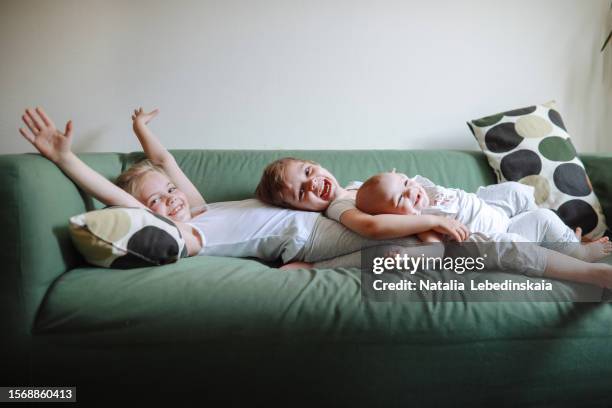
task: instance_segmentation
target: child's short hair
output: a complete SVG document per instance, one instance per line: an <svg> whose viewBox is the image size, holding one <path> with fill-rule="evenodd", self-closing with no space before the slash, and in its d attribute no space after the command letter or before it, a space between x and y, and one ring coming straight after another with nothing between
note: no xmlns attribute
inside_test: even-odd
<svg viewBox="0 0 612 408"><path fill-rule="evenodd" d="M153 171L159 172L167 177L167 175L163 169L148 159L146 159L134 164L117 177L115 184L130 194L135 195L139 182L146 173Z"/></svg>
<svg viewBox="0 0 612 408"><path fill-rule="evenodd" d="M255 192L256 197L265 203L281 207L289 207L284 201L281 194L282 190L285 186L285 169L288 163L295 161L303 163L309 163L315 165L319 165L316 162L292 157L284 157L273 162L267 165L263 172L262 176Z"/></svg>

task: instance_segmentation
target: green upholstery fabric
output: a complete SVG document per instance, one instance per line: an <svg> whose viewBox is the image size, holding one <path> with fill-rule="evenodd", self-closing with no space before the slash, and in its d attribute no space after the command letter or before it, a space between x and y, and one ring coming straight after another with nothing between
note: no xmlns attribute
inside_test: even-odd
<svg viewBox="0 0 612 408"><path fill-rule="evenodd" d="M0 156L1 229L7 235L1 256L0 305L4 368L0 379L3 384L75 384L82 387L84 401L105 401L95 391L104 384L131 386L146 391L166 389L169 399L180 397L167 389L169 383L178 386L187 394L244 404L279 399L289 403L324 400L332 405L446 405L464 402L476 405L558 405L588 402L610 406L609 384L612 377L612 305L560 302L522 303L378 303L361 301L359 271L347 269L315 271L281 271L252 260L211 257L189 258L168 266L121 271L87 267L72 246L67 228L68 217L103 205L86 197L52 164L36 155ZM495 181L482 153L452 151L202 151L173 151L182 168L210 202L250 198L264 166L274 159L289 155L315 160L329 168L343 184L394 167L409 174L421 174L441 184L472 190ZM612 156L589 155L582 158L607 216L612 217ZM115 177L141 154L82 154L83 160L109 178Z"/></svg>

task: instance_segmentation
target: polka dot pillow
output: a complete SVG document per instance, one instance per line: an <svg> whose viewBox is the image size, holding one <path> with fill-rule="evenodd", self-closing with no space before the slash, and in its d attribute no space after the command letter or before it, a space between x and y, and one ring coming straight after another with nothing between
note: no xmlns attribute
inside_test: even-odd
<svg viewBox="0 0 612 408"><path fill-rule="evenodd" d="M593 190L588 176L582 163L579 159L559 113L555 108L554 102L504 112L470 121L468 125L486 156L499 181L516 181L535 187L535 201L539 207L553 209L571 229L581 227L585 236L589 238L600 238L605 232L607 227L600 203Z"/></svg>
<svg viewBox="0 0 612 408"><path fill-rule="evenodd" d="M177 227L172 221L143 208L112 207L78 215L70 218L70 233L75 246L88 262L97 266L122 269L160 265L175 262L182 257L188 256L185 243Z"/></svg>

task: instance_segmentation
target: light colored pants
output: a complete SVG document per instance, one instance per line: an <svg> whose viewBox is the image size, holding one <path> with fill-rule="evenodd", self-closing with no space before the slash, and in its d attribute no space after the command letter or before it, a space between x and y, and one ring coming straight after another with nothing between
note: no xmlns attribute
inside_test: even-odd
<svg viewBox="0 0 612 408"><path fill-rule="evenodd" d="M575 243L579 242L574 233L551 209L538 208L533 197L534 187L516 182L505 182L498 184L479 188L475 195L490 206L505 214L508 218L507 227L495 232L515 234L522 237L522 239L513 235L506 237L513 242L552 243ZM491 231L487 235L491 236L496 235ZM486 232L484 231L471 231L475 232Z"/></svg>

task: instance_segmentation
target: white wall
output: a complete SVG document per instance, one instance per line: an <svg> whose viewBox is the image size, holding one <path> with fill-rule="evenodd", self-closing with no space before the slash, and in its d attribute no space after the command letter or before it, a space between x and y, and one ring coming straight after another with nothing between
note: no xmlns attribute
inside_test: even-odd
<svg viewBox="0 0 612 408"><path fill-rule="evenodd" d="M139 105L162 110L152 127L169 148L291 149L398 148L478 148L465 124L466 119L555 99L579 151L612 151L612 113L609 102L612 95L612 48L602 55L598 51L610 25L609 0L421 1L319 0L115 1L107 0L1 0L0 5L0 99L0 153L33 151L17 132L23 107L37 104L45 107L58 123L73 118L76 132L75 151L131 151L140 149L131 133L130 110Z"/></svg>

